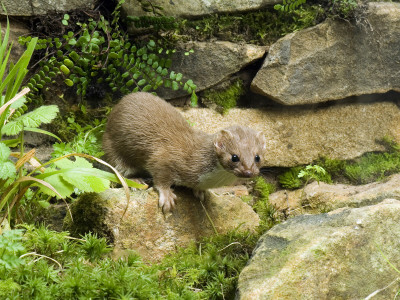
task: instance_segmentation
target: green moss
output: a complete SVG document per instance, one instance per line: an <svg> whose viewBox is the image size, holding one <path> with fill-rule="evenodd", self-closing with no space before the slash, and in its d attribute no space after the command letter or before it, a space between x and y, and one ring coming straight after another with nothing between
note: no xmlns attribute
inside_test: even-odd
<svg viewBox="0 0 400 300"><path fill-rule="evenodd" d="M260 231L264 231L270 228L278 222L276 214L276 210L274 206L269 203L269 195L275 191L275 187L271 184L265 181L265 180L262 176L256 177L254 188L254 194L256 201L253 207L260 217L261 221Z"/></svg>
<svg viewBox="0 0 400 300"><path fill-rule="evenodd" d="M219 90L209 90L204 92L203 97L203 103L209 106L214 103L217 107L216 110L224 114L230 109L236 106L238 100L239 100L240 96L244 94L245 90L243 84L243 80L237 79L231 84L227 88Z"/></svg>
<svg viewBox="0 0 400 300"><path fill-rule="evenodd" d="M319 181L330 183L331 179L335 182L340 182L354 184L365 184L381 180L390 175L400 172L400 146L390 138L386 137L378 142L386 147L386 152L375 152L367 153L358 158L352 160L342 161L334 159L330 159L325 157L318 159L315 164L325 169L329 176L319 176ZM303 166L297 166L286 171L277 177L283 188L294 189L299 188L305 183L304 179L297 177L301 171L307 168Z"/></svg>
<svg viewBox="0 0 400 300"><path fill-rule="evenodd" d="M0 277L8 280L0 285L1 289L0 294L10 299L148 299L234 299L239 274L247 262L260 235L241 232L232 232L228 234L210 237L166 257L161 263L151 265L143 263L138 255L132 252L128 257L112 260L108 254L111 248L105 243L105 238L98 238L92 234L86 234L80 239L71 239L68 232L57 233L42 227L36 228L30 225L25 225L26 230L24 237L15 242L14 248L19 250L18 255L30 253L23 258L20 265L9 268L0 268ZM35 253L47 255L39 260Z"/></svg>
<svg viewBox="0 0 400 300"><path fill-rule="evenodd" d="M304 184L304 180L298 177L299 173L303 168L302 166L298 166L289 169L282 174L278 176L278 180L282 187L290 189L294 189L299 188Z"/></svg>
<svg viewBox="0 0 400 300"><path fill-rule="evenodd" d="M262 45L268 45L274 42L279 38L288 33L306 28L315 25L317 20L322 13L321 7L307 5L295 11L287 13L277 11L270 7L260 11L242 13L240 14L225 14L208 16L199 20L185 20L180 22L175 32L177 36L189 36L193 39L202 40L213 38L217 38L234 42L243 41L250 43Z"/></svg>

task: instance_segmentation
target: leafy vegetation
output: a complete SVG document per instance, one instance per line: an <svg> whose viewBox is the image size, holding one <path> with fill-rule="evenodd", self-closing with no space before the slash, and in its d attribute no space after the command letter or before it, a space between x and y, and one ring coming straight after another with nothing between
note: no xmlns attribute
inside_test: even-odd
<svg viewBox="0 0 400 300"><path fill-rule="evenodd" d="M347 161L343 161L326 158L322 158L316 161L314 166L300 166L291 168L277 177L282 187L290 189L300 188L311 180L320 181L331 183L332 181L339 182L344 182L352 184L366 184L372 182L381 180L388 176L400 171L400 146L387 137L380 141L386 148L386 152L375 152L367 153L356 159Z"/></svg>
<svg viewBox="0 0 400 300"><path fill-rule="evenodd" d="M22 237L22 229L6 231L0 238L0 244L7 244L9 256L0 256L8 267L0 267L0 278L7 278L6 282L1 281L0 295L13 299L70 299L74 298L117 299L221 299L230 299L234 297L238 275L246 263L259 236L244 233L234 233L210 238L181 250L176 254L167 257L161 263L149 265L141 261L139 256L133 253L123 259L113 260L108 255L111 249L107 245L104 239L100 239L90 233L79 239L71 239L66 232L55 232L42 227L24 226L26 231Z"/></svg>
<svg viewBox="0 0 400 300"><path fill-rule="evenodd" d="M40 61L40 69L29 81L28 86L31 90L37 93L49 84L59 82L60 77L68 87L74 87L77 95L81 96L82 101L86 97L88 88L93 87L107 86L112 93L126 94L137 91L152 91L162 86L176 90L182 87L192 96L192 104L196 105L197 98L195 92L196 86L192 80L182 81L183 74L168 70L171 66L171 59L167 56L174 51L161 48L155 41L150 40L144 45L130 43L128 36L119 25L120 7L125 0L120 0L113 14L113 19L109 22L101 14L96 19L90 18L85 22L78 22L79 29L77 32L69 31L61 37L40 39L36 49L43 49L44 56ZM66 27L71 21L69 15L64 15L62 22ZM25 44L30 42L33 37L20 37L20 43Z"/></svg>
<svg viewBox="0 0 400 300"><path fill-rule="evenodd" d="M130 180L124 181L120 174L116 175L93 168L92 164L83 158L96 159L87 155L75 153L75 161L68 160L71 154L62 156L43 164L35 157L35 148L25 153L24 145L24 131L32 131L42 133L57 138L55 135L37 128L44 123L49 123L57 116L58 110L56 105L41 106L30 112L20 114L29 108L25 105L26 98L22 97L30 91L26 88L18 94L27 71L27 67L37 42L37 38L31 40L27 49L15 65L9 64L8 59L11 48L8 43L9 29L8 23L4 38L0 40L0 77L2 81L0 88L0 94L4 95L0 100L0 163L0 210L2 214L1 225L8 216L8 222L18 215L18 207L21 202L37 200L41 205L48 205L39 196L43 194L55 197L63 198L71 196L77 189L88 192L95 191L102 191L109 187L111 181L120 182L124 185L128 200L129 196L128 185L141 188L142 186ZM12 152L10 147L19 147L20 152ZM15 137L11 139L3 139L3 135ZM24 164L30 164L32 169L28 170ZM10 157L16 157L16 161L11 160ZM8 75L4 74L8 67Z"/></svg>

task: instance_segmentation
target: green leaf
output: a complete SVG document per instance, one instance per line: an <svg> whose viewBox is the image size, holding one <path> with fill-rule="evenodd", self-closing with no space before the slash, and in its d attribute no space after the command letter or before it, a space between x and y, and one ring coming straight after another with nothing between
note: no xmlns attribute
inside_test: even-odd
<svg viewBox="0 0 400 300"><path fill-rule="evenodd" d="M59 111L58 107L55 105L51 105L47 106L42 106L38 108L33 111L23 115L19 118L23 123L25 127L30 127L34 128L39 127L42 123L47 124L51 122L57 115Z"/></svg>
<svg viewBox="0 0 400 300"><path fill-rule="evenodd" d="M183 75L182 73L178 73L176 76L176 79L174 80L179 81L182 79Z"/></svg>
<svg viewBox="0 0 400 300"><path fill-rule="evenodd" d="M25 97L21 97L21 98L14 102L10 105L10 108L17 109L23 106L23 105L26 101L26 98Z"/></svg>
<svg viewBox="0 0 400 300"><path fill-rule="evenodd" d="M198 99L197 96L193 90L191 97L191 105L192 107L196 107L198 103Z"/></svg>
<svg viewBox="0 0 400 300"><path fill-rule="evenodd" d="M55 188L56 191L64 198L69 197L74 191L75 187L63 179L61 175L57 173L51 176L48 176L43 180L48 183ZM35 185L39 186L41 191L46 194L52 196L57 196L55 192L52 190L42 185L36 184ZM38 178L43 175L46 175L46 173L50 173L56 169L49 168L46 168L46 172L35 177Z"/></svg>
<svg viewBox="0 0 400 300"><path fill-rule="evenodd" d="M64 62L64 65L70 68L73 68L74 67L74 63L69 59L64 59L63 64Z"/></svg>
<svg viewBox="0 0 400 300"><path fill-rule="evenodd" d="M0 161L6 161L8 160L11 153L11 152L10 148L5 145L5 144L1 142L0 145Z"/></svg>
<svg viewBox="0 0 400 300"><path fill-rule="evenodd" d="M152 88L153 87L149 84L145 86L142 90L143 92L147 92L151 90Z"/></svg>
<svg viewBox="0 0 400 300"><path fill-rule="evenodd" d="M8 162L2 162L0 165L0 179L7 180L5 179L11 178L15 175L16 171L15 165L10 161L6 161Z"/></svg>
<svg viewBox="0 0 400 300"><path fill-rule="evenodd" d="M64 82L67 86L71 86L70 87L74 85L74 82L73 81L69 79L65 79Z"/></svg>
<svg viewBox="0 0 400 300"><path fill-rule="evenodd" d="M134 82L133 78L132 80L131 78L126 84L127 87L132 86Z"/></svg>
<svg viewBox="0 0 400 300"><path fill-rule="evenodd" d="M65 65L64 64L60 66L60 70L66 75L68 75L70 72L69 68Z"/></svg>
<svg viewBox="0 0 400 300"><path fill-rule="evenodd" d="M179 85L178 82L174 81L172 81L172 89L175 91L179 89Z"/></svg>
<svg viewBox="0 0 400 300"><path fill-rule="evenodd" d="M17 120L9 122L5 125L3 127L1 131L1 134L4 134L9 136L11 135L15 135L19 133L23 130L23 123L21 120L17 119Z"/></svg>
<svg viewBox="0 0 400 300"><path fill-rule="evenodd" d="M36 178L42 179L50 184L64 197L71 195L75 187L86 192L100 192L110 187L110 181L103 176L99 177L102 171L93 168L90 162L83 158L79 157L75 157L77 161L72 161L66 158L60 160L54 163L62 170L57 170L53 169L49 172L37 175ZM50 194L54 192L47 189L46 192Z"/></svg>

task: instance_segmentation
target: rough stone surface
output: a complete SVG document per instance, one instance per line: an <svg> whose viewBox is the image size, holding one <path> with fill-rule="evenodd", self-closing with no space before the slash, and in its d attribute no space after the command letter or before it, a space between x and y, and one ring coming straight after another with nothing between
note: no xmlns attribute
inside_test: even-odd
<svg viewBox="0 0 400 300"><path fill-rule="evenodd" d="M196 92L198 92L215 85L227 79L233 74L237 72L247 65L263 57L267 48L248 44L241 45L224 41L218 41L214 42L191 42L183 44L177 47L177 51L172 58L172 63L173 69L176 73L180 72L184 75L183 82L191 78L197 86ZM177 97L187 95L187 92L182 89L174 92L170 89L158 89L157 94L166 99L176 98ZM184 54L191 49L195 51L189 55Z"/></svg>
<svg viewBox="0 0 400 300"><path fill-rule="evenodd" d="M212 14L227 13L235 13L243 11L256 10L269 5L273 5L282 1L276 0L248 0L244 1L238 0L229 1L209 0L193 0L189 1L183 0L153 0L151 4L161 6L163 9L163 14L167 16L182 17L189 18ZM138 0L127 0L122 7L127 15L138 16L146 15L146 12L143 11ZM147 13L151 15L153 13Z"/></svg>
<svg viewBox="0 0 400 300"><path fill-rule="evenodd" d="M235 123L251 127L264 133L267 141L267 149L264 162L264 166L280 166L284 167L310 163L322 156L341 160L354 158L371 151L384 151L383 146L375 142L385 136L390 136L400 143L400 111L394 103L389 102L340 104L320 108L278 107L266 109L232 109L223 116L209 109L189 109L183 112L184 117L194 124L195 128L214 134L218 129L229 126Z"/></svg>
<svg viewBox="0 0 400 300"><path fill-rule="evenodd" d="M397 58L400 56L400 3L369 3L366 19L355 25L347 22L329 20L314 27L287 35L271 46L267 57L262 67L252 82L252 91L267 96L283 104L292 105L324 102L330 100L337 100L352 96L386 92L391 90L400 91L400 64Z"/></svg>
<svg viewBox="0 0 400 300"><path fill-rule="evenodd" d="M383 181L363 185L355 186L343 184L327 184L323 182L318 183L314 182L304 187L304 189L299 189L294 191L282 190L271 194L269 198L271 204L272 204L279 210L290 216L308 213L313 213L324 212L343 207L360 207L378 203L384 199L389 198L400 199L400 174L396 174L391 176Z"/></svg>
<svg viewBox="0 0 400 300"><path fill-rule="evenodd" d="M318 215L308 215L298 216L276 226L263 235L255 249L252 257L248 264L241 273L239 278L237 299L246 300L273 299L363 299L379 290L372 299L394 299L400 287L398 280L399 274L389 265L384 256L397 268L400 264L400 251L398 239L400 232L400 202L393 199L388 199L376 205L359 208L352 208L339 209L332 212Z"/></svg>
<svg viewBox="0 0 400 300"><path fill-rule="evenodd" d="M73 234L78 235L88 231L92 231L109 238L118 249L132 249L136 251L147 261L157 261L170 252L175 251L177 247L185 246L201 237L214 234L214 230L209 219L211 219L218 233L223 233L238 228L242 230L254 230L259 224L259 217L249 206L233 194L216 190L208 193L208 199L203 203L205 210L199 201L195 199L190 190L186 189L176 189L175 191L178 197L175 210L170 214L164 216L158 206L158 194L152 189L144 191L135 191L131 193L131 204L123 217L123 213L126 207L126 198L122 189L111 189L99 194L88 194L81 196L79 200L71 206L74 222L67 216L63 227Z"/></svg>
<svg viewBox="0 0 400 300"><path fill-rule="evenodd" d="M93 9L95 4L98 1L94 0L81 1L79 0L3 0L8 16L25 16L44 15L50 12L64 12L77 9ZM0 10L0 14L4 14L3 10Z"/></svg>
<svg viewBox="0 0 400 300"><path fill-rule="evenodd" d="M10 29L9 42L13 44L12 46L9 60L15 63L16 63L26 49L25 47L20 44L19 44L18 40L19 36L29 35L31 33L30 32L25 26L18 22L12 20L11 19L9 23L10 25ZM3 20L1 22L1 33L3 38L5 34L7 26L7 21Z"/></svg>

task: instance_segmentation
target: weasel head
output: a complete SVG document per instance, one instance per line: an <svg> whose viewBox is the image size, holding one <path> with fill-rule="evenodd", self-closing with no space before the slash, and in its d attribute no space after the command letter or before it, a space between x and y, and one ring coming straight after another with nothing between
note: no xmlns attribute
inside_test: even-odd
<svg viewBox="0 0 400 300"><path fill-rule="evenodd" d="M250 178L258 175L260 167L261 167L266 147L266 141L263 134L245 126L234 125L236 126L231 126L220 131L215 135L214 144L215 149L219 162L225 170L232 173L239 178Z"/></svg>

